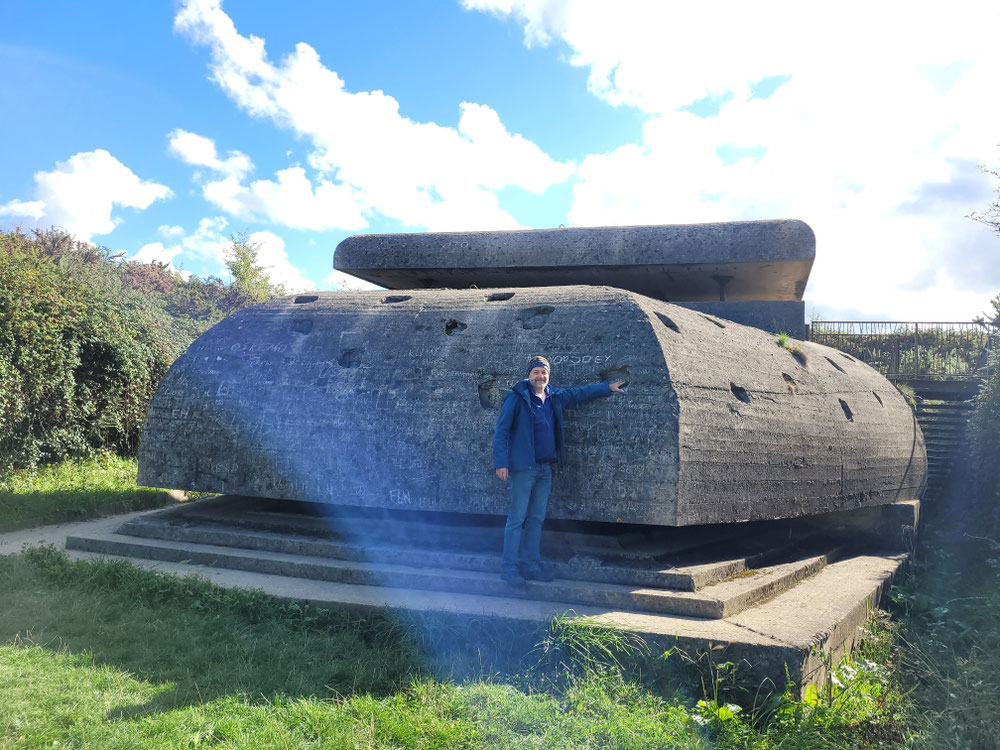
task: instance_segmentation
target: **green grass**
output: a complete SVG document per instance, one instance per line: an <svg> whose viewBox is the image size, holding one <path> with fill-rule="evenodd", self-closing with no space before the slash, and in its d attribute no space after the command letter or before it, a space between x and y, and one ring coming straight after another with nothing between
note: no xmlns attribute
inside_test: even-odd
<svg viewBox="0 0 1000 750"><path fill-rule="evenodd" d="M199 745L234 747L579 747L608 748L706 747L702 731L682 706L669 703L644 687L611 674L584 671L557 693L533 692L528 675L518 685L496 681L488 673L461 683L439 677L421 649L410 624L391 615L360 618L343 611L326 611L279 603L263 594L223 589L197 579L180 579L117 562L72 562L50 547L0 559L0 585L7 594L0 622L0 731L9 747L49 747L54 743L101 747L185 747Z"/></svg>
<svg viewBox="0 0 1000 750"><path fill-rule="evenodd" d="M52 548L35 548L0 560L0 590L6 592L0 618L0 734L3 747L189 747L646 748L863 747L870 738L897 737L897 719L887 718L885 707L902 701L885 669L846 664L839 671L841 686L796 702L787 694L755 709L740 710L733 672L722 665L709 675L723 677L706 692L687 693L655 667L668 661L632 636L570 617L557 618L535 638L514 671L497 672L489 662L455 680L455 653L496 652L511 636L502 630L451 627L389 613L362 617L345 610L320 610L277 601L260 593L223 589L203 580L171 576L118 562L74 562ZM700 684L692 673L687 686ZM642 675L634 667L646 662Z"/></svg>
<svg viewBox="0 0 1000 750"><path fill-rule="evenodd" d="M136 487L137 461L133 458L123 458L111 453L100 453L87 459L71 460L26 471L18 471L0 479L0 531L5 531L162 506L171 501L166 490Z"/></svg>
<svg viewBox="0 0 1000 750"><path fill-rule="evenodd" d="M956 535L929 531L934 543L925 543L905 579L892 593L895 613L901 624L895 657L898 679L920 708L912 726L926 738L926 748L1000 748L1000 571L1000 542L973 533Z"/></svg>
<svg viewBox="0 0 1000 750"><path fill-rule="evenodd" d="M75 562L52 548L33 548L0 558L0 748L95 747L628 748L997 748L1000 735L997 702L1000 684L1000 544L988 537L990 525L930 508L915 562L892 590L893 622L876 619L861 651L836 669L829 684L797 701L790 690L768 696L743 683L739 665L681 651L659 654L638 637L568 615L557 617L543 630L502 621L386 612L375 615L345 608L328 610L280 602L260 592L224 589L198 578L180 578L118 562ZM7 479L3 490L27 498L91 493L93 487L128 494L134 463L105 457ZM944 528L950 518L976 527L978 540Z"/></svg>
<svg viewBox="0 0 1000 750"><path fill-rule="evenodd" d="M777 346L789 352L796 360L799 364L805 367L808 361L807 357L799 342L791 338L789 334L785 332L779 332L776 337L776 342Z"/></svg>

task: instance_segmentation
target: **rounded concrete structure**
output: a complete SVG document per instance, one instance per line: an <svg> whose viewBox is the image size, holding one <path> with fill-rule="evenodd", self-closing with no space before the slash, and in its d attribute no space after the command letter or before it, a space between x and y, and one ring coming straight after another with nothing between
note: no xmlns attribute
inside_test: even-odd
<svg viewBox="0 0 1000 750"><path fill-rule="evenodd" d="M892 385L870 367L836 350L795 340L779 347L773 335L619 289L579 286L458 291L317 293L267 302L229 317L201 336L170 369L152 402L139 449L139 482L151 486L385 508L506 514L506 489L492 471L490 444L500 403L532 354L543 353L553 362L552 385L564 388L601 380L628 380L627 393L593 401L566 412L566 464L557 472L548 517L680 526L780 518L877 505L918 497L927 471L923 439L910 407Z"/></svg>

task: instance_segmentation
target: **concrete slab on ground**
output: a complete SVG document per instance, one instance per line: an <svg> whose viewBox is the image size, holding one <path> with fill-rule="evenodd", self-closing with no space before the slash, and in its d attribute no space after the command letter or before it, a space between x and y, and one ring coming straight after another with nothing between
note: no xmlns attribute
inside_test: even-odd
<svg viewBox="0 0 1000 750"><path fill-rule="evenodd" d="M258 589L279 598L307 602L316 606L446 613L463 616L500 618L541 624L568 611L593 619L593 623L626 628L665 648L676 645L693 651L721 644L726 648L718 657L747 663L746 673L782 686L787 666L789 678L803 686L825 680L827 667L859 641L869 614L876 607L891 578L906 559L906 554L869 554L837 560L778 596L724 619L660 615L556 601L540 601L465 593L417 590L306 579L186 563L129 558L137 566L178 575L196 574L221 586ZM125 522L144 515L140 512L94 520L0 534L0 554L18 553L24 545L50 544L63 549L69 535L109 534ZM71 550L67 554L74 559L97 559L111 556Z"/></svg>

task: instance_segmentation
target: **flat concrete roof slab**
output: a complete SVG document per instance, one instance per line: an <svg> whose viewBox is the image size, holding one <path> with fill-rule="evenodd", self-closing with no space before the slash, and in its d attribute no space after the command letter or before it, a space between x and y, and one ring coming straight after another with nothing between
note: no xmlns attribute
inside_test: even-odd
<svg viewBox="0 0 1000 750"><path fill-rule="evenodd" d="M721 223L445 233L357 235L340 242L333 257L336 269L391 289L526 287L530 286L607 285L668 301L801 300L815 256L815 236L809 225L797 219Z"/></svg>

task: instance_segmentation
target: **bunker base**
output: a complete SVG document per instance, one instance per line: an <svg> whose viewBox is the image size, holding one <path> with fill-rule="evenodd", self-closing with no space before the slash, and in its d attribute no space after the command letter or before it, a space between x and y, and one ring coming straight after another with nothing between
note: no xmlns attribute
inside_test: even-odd
<svg viewBox="0 0 1000 750"><path fill-rule="evenodd" d="M348 605L496 617L543 622L568 611L636 632L663 649L678 645L692 653L712 645L725 647L724 660L744 662L749 677L783 686L787 677L801 686L824 681L827 667L858 642L868 615L905 556L917 523L918 503L912 500L878 508L784 521L677 528L579 522L548 522L544 536L544 552L557 579L514 587L500 580L498 559L504 519L497 516L390 511L229 496L220 496L136 516L119 526L96 525L66 538L67 549L151 561L173 570L193 570L231 585L261 588L271 594L324 606Z"/></svg>

